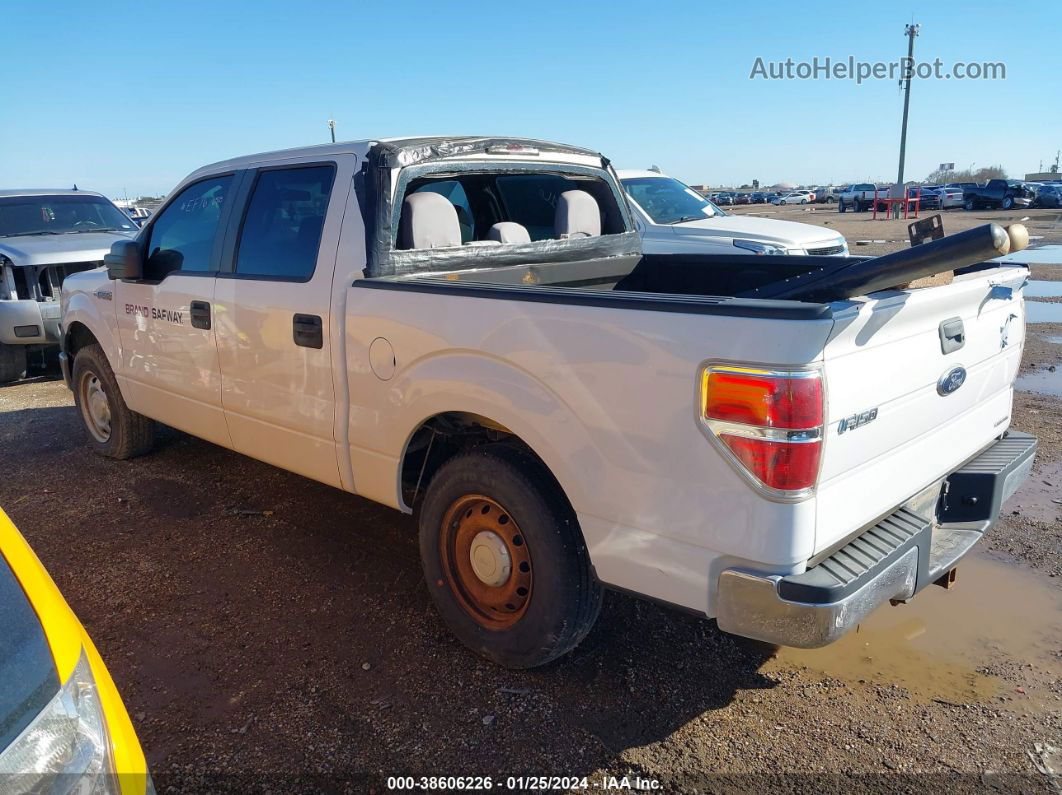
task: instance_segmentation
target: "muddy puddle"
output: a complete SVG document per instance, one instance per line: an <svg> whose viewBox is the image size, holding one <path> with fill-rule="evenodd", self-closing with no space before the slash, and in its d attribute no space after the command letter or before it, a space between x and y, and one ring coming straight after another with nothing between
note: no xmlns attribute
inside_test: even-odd
<svg viewBox="0 0 1062 795"><path fill-rule="evenodd" d="M1032 280L1026 284L1024 291L1024 297L1029 298L1062 297L1062 281Z"/></svg>
<svg viewBox="0 0 1062 795"><path fill-rule="evenodd" d="M1040 323L1062 323L1062 303L1056 302L1049 302L1034 300L1025 301L1026 321L1031 324Z"/></svg>
<svg viewBox="0 0 1062 795"><path fill-rule="evenodd" d="M1019 375L1015 381L1014 388L1020 391L1049 395L1058 397L1062 397L1062 369L1055 367L1053 371L1050 367L1039 367L1032 371Z"/></svg>
<svg viewBox="0 0 1062 795"><path fill-rule="evenodd" d="M956 582L949 591L932 584L905 605L880 607L860 626L832 646L811 650L781 648L765 668L802 667L845 681L900 686L917 699L954 703L989 702L1026 711L1062 710L1062 703L1048 685L1062 677L1062 591L1050 580L1014 564L1008 564L974 553L959 565Z"/></svg>

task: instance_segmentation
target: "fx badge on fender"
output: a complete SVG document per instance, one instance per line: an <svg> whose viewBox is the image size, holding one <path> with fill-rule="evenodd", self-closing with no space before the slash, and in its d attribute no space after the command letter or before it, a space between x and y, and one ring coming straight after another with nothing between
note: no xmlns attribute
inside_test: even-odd
<svg viewBox="0 0 1062 795"><path fill-rule="evenodd" d="M965 382L967 375L966 369L960 365L949 370L942 375L938 381L937 388L938 393L943 396L950 395L959 389Z"/></svg>

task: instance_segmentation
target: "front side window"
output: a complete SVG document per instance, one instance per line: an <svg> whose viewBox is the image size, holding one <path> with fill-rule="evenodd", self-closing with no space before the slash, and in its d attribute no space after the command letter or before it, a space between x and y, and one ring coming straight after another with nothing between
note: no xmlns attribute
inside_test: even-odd
<svg viewBox="0 0 1062 795"><path fill-rule="evenodd" d="M235 271L241 275L298 280L310 279L315 269L325 216L335 173L334 166L325 165L268 170L258 175L245 216L237 251Z"/></svg>
<svg viewBox="0 0 1062 795"><path fill-rule="evenodd" d="M212 269L211 258L223 206L231 186L232 175L205 179L187 187L159 214L150 231L145 277L152 280L160 280L173 271L205 272Z"/></svg>
<svg viewBox="0 0 1062 795"><path fill-rule="evenodd" d="M67 194L69 195L12 197L0 197L0 237L28 235L53 235L113 231L134 232L137 228L134 223L111 203L100 196Z"/></svg>
<svg viewBox="0 0 1062 795"><path fill-rule="evenodd" d="M674 224L713 217L724 214L717 207L687 186L677 180L667 177L641 177L621 180L628 194L656 224Z"/></svg>

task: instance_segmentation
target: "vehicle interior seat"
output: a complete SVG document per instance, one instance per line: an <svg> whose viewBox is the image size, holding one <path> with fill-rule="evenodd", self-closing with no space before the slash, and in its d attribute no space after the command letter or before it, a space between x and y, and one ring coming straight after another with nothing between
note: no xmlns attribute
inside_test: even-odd
<svg viewBox="0 0 1062 795"><path fill-rule="evenodd" d="M409 249L424 249L460 246L462 243L461 230L455 205L438 193L425 191L411 194L404 199L400 237L402 248Z"/></svg>
<svg viewBox="0 0 1062 795"><path fill-rule="evenodd" d="M489 240L504 244L530 243L530 235L528 229L524 226L518 223L512 222L498 222L489 228L488 235Z"/></svg>
<svg viewBox="0 0 1062 795"><path fill-rule="evenodd" d="M602 227L600 210L597 201L587 192L579 190L569 190L559 194L554 217L554 231L557 238L565 239L600 236Z"/></svg>

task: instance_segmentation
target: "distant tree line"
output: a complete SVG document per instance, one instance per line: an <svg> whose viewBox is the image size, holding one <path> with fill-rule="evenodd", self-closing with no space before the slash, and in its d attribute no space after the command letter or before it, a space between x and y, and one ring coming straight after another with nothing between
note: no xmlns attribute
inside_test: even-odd
<svg viewBox="0 0 1062 795"><path fill-rule="evenodd" d="M939 170L932 171L924 181L931 184L946 182L969 182L984 183L991 179L1007 179L1007 173L1001 165L995 165L974 169L943 171Z"/></svg>

